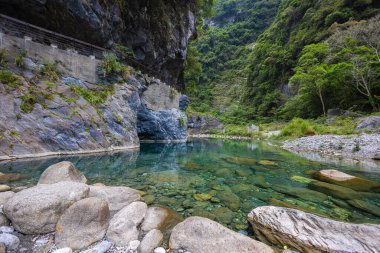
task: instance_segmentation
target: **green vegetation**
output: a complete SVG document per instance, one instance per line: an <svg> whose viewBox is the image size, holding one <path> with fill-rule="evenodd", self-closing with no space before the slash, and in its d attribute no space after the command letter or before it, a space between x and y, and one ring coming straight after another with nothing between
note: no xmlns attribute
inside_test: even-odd
<svg viewBox="0 0 380 253"><path fill-rule="evenodd" d="M45 63L40 70L39 74L44 77L46 77L50 80L55 81L57 81L61 78L59 77L63 74L58 70L58 65L56 64Z"/></svg>
<svg viewBox="0 0 380 253"><path fill-rule="evenodd" d="M34 108L34 106L37 102L37 98L33 93L22 96L21 98L23 102L24 103L20 104L20 109L25 113L30 113Z"/></svg>
<svg viewBox="0 0 380 253"><path fill-rule="evenodd" d="M11 72L2 70L0 70L0 82L7 86L8 87L12 89L14 89L22 85L22 82L20 77L16 75Z"/></svg>
<svg viewBox="0 0 380 253"><path fill-rule="evenodd" d="M105 103L108 97L113 95L114 91L114 86L112 85L107 86L103 85L98 85L100 89L94 90L84 88L78 85L72 84L70 87L72 92L82 97L86 100L93 106L97 108Z"/></svg>
<svg viewBox="0 0 380 253"><path fill-rule="evenodd" d="M369 59L369 55L378 50L372 47L372 53L368 52L368 46L358 38L350 38L352 34L340 32L340 30L352 29L360 23L353 20L368 19L378 13L379 5L372 1L321 0L313 1L284 0L280 8L279 15L270 27L260 37L256 45L251 62L250 73L246 92L244 98L244 104L249 111L248 117L252 119L259 119L265 117L290 119L295 116L306 117L316 117L323 114L328 109L334 107L367 111L373 110L372 106L368 106L369 101L375 97L369 98L368 94L359 94L354 86L358 85L355 77L374 71L368 71L369 67L374 61ZM330 36L334 36L339 33L339 41L349 40L354 43L344 44L339 48L335 48L335 43L325 42ZM378 32L373 34L367 33L369 41L378 41ZM379 90L373 87L372 94L379 94ZM286 86L289 81L291 85L290 89ZM362 28L370 30L374 28ZM291 98L295 94L299 96Z"/></svg>
<svg viewBox="0 0 380 253"><path fill-rule="evenodd" d="M187 88L187 94L190 98L191 103L190 105L191 109L197 112L206 112L218 116L224 116L231 123L236 123L240 122L241 116L245 112L240 107L240 102L248 75L249 60L257 38L271 22L275 16L281 0L272 0L268 1L260 0L215 0L214 17L203 22L199 27L199 38L191 44L188 50L188 54L186 65L185 79Z"/></svg>
<svg viewBox="0 0 380 253"><path fill-rule="evenodd" d="M120 62L115 54L106 54L104 58L101 66L104 77L108 77L108 76L116 74L120 74L124 79L127 79L131 74L131 68L125 65Z"/></svg>
<svg viewBox="0 0 380 253"><path fill-rule="evenodd" d="M27 52L24 50L20 52L15 58L15 62L16 66L20 68L24 68L25 67L24 60L25 56L26 58Z"/></svg>
<svg viewBox="0 0 380 253"><path fill-rule="evenodd" d="M184 118L180 116L178 119L178 120L180 127L184 127L186 123Z"/></svg>
<svg viewBox="0 0 380 253"><path fill-rule="evenodd" d="M0 49L0 65L4 65L6 61L7 55L7 51L4 49Z"/></svg>

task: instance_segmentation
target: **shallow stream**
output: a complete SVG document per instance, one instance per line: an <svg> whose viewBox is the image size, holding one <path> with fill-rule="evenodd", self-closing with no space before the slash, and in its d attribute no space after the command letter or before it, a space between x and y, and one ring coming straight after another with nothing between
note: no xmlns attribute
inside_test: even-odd
<svg viewBox="0 0 380 253"><path fill-rule="evenodd" d="M310 186L315 171L326 169L336 169L380 183L380 169L369 169L362 167L333 165L308 160L264 142L221 140L196 140L185 143L171 144L142 144L140 150L109 154L51 158L35 160L6 162L0 163L0 172L21 174L23 178L8 184L16 186L35 184L43 171L49 166L60 161L68 160L74 163L85 175L91 183L103 183L107 185L124 185L146 192L145 198L148 203L170 207L186 217L192 215L208 217L242 233L247 233L249 227L245 217L253 208L265 205L274 205L294 208L339 220L362 223L380 223L380 217L375 210L380 210L380 193L363 193L358 203L352 201L350 193L339 193L338 197Z"/></svg>

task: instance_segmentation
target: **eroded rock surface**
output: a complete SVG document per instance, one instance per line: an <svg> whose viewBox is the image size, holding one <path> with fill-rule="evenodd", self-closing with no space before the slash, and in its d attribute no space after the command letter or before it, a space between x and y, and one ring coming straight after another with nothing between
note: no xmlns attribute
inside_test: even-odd
<svg viewBox="0 0 380 253"><path fill-rule="evenodd" d="M262 240L279 245L287 245L301 252L365 252L372 253L379 252L380 246L380 239L376 235L380 234L380 226L367 224L355 224L335 221L330 219L319 217L319 216L292 209L270 206L263 206L255 209L248 215L248 219L252 225L256 235Z"/></svg>
<svg viewBox="0 0 380 253"><path fill-rule="evenodd" d="M185 220L174 227L170 239L170 249L184 249L190 252L199 253L212 253L229 252L250 253L254 252L267 253L274 253L274 251L268 246L262 243L228 229L221 225L209 219L198 217L190 217Z"/></svg>

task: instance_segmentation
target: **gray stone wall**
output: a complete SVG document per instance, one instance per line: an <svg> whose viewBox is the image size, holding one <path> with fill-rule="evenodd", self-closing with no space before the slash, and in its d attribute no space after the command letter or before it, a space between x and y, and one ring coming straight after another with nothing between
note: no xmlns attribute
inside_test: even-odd
<svg viewBox="0 0 380 253"><path fill-rule="evenodd" d="M53 45L49 46L38 43L27 37L23 38L19 38L2 33L0 33L0 49L4 49L7 51L10 62L14 62L14 58L23 51L26 51L27 57L32 59L41 64L48 63L59 63L58 66L61 71L66 75L71 76L84 81L92 83L97 83L98 79L97 68L100 61L91 56L89 57L81 55L70 49L64 50L60 49Z"/></svg>

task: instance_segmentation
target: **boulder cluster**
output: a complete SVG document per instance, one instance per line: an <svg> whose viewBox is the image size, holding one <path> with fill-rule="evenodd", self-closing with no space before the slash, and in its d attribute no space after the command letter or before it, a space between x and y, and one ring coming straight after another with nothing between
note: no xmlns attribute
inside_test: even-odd
<svg viewBox="0 0 380 253"><path fill-rule="evenodd" d="M167 253L218 253L222 252L241 253L273 253L279 251L278 245L289 247L302 252L379 252L380 246L380 225L354 224L336 221L293 209L270 206L264 206L255 209L247 216L259 241L233 231L210 219L194 216L183 220L182 216L170 209L159 206L148 206L141 196L142 192L123 186L107 186L99 184L88 185L86 177L69 162L62 162L51 166L43 172L36 187L16 190L4 185L0 187L0 205L2 209L0 215L0 253L4 252L85 253ZM379 190L378 185L337 171L319 171L319 177L325 181L336 181L341 185L353 185L361 190ZM277 245L277 249L270 246L266 244ZM208 196L201 195L196 197L204 198ZM29 241L29 248L25 242Z"/></svg>

